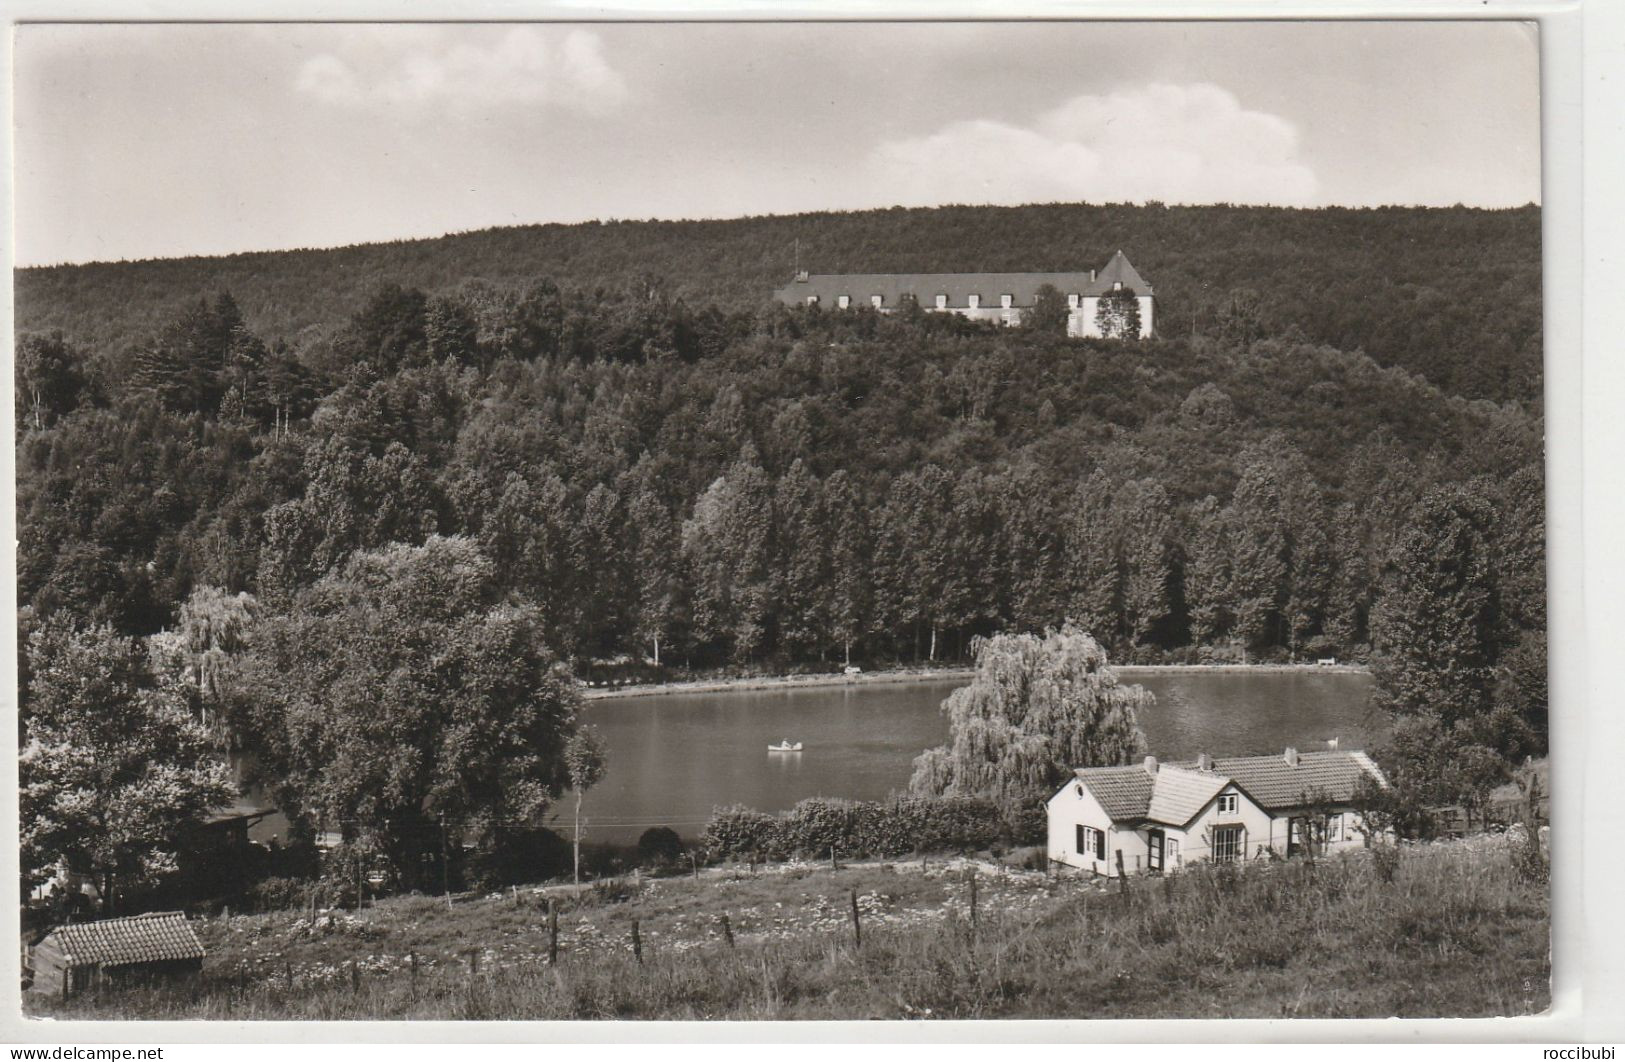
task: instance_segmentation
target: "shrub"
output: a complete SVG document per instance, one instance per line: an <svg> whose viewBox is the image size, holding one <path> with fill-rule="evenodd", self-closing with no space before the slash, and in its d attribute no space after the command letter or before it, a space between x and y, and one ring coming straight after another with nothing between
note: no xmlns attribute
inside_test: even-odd
<svg viewBox="0 0 1625 1062"><path fill-rule="evenodd" d="M831 848L848 857L894 857L921 851L946 850L971 851L989 847L1007 833L997 807L984 799L957 797L927 798L910 796L882 803L810 798L777 818L739 806L716 811L706 829L706 844L717 856L737 858L755 853L774 858L795 854L826 858Z"/></svg>
<svg viewBox="0 0 1625 1062"><path fill-rule="evenodd" d="M493 830L469 856L463 868L463 878L468 887L484 892L499 889L509 885L529 883L560 876L568 872L572 865L570 845L552 830L541 828Z"/></svg>
<svg viewBox="0 0 1625 1062"><path fill-rule="evenodd" d="M1532 884L1544 886L1550 879L1550 856L1543 848L1537 830L1521 824L1508 831L1507 840L1512 849L1511 860L1513 868L1520 880Z"/></svg>
<svg viewBox="0 0 1625 1062"><path fill-rule="evenodd" d="M679 835L670 827L652 827L644 832L639 838L637 848L640 862L647 864L672 862L680 858L683 852L683 846Z"/></svg>
<svg viewBox="0 0 1625 1062"><path fill-rule="evenodd" d="M742 857L757 853L765 855L777 854L778 821L775 817L738 805L715 810L704 834L705 845L722 857Z"/></svg>
<svg viewBox="0 0 1625 1062"><path fill-rule="evenodd" d="M257 882L248 888L246 896L252 909L261 912L304 908L308 906L313 896L321 891L321 882L310 878L270 877Z"/></svg>
<svg viewBox="0 0 1625 1062"><path fill-rule="evenodd" d="M1396 845L1379 843L1371 849L1374 869L1379 879L1386 884L1392 883L1401 860L1400 850Z"/></svg>

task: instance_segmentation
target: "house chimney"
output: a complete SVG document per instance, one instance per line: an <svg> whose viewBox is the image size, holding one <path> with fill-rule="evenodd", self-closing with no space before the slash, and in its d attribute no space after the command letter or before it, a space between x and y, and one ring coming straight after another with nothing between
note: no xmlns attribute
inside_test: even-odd
<svg viewBox="0 0 1625 1062"><path fill-rule="evenodd" d="M1158 762L1155 756L1147 755L1144 760L1144 769L1148 774L1155 775L1158 770Z"/></svg>
<svg viewBox="0 0 1625 1062"><path fill-rule="evenodd" d="M1296 768L1299 764L1299 755L1298 750L1294 747L1286 747L1284 754L1284 759L1287 765Z"/></svg>
<svg viewBox="0 0 1625 1062"><path fill-rule="evenodd" d="M809 281L809 272L804 270L797 272L796 281L804 283Z"/></svg>
<svg viewBox="0 0 1625 1062"><path fill-rule="evenodd" d="M1090 277L1091 283L1097 279L1097 270L1091 267L1090 272Z"/></svg>
<svg viewBox="0 0 1625 1062"><path fill-rule="evenodd" d="M1201 752L1198 757L1198 768L1200 771L1209 772L1213 770L1213 762L1211 756L1205 752Z"/></svg>

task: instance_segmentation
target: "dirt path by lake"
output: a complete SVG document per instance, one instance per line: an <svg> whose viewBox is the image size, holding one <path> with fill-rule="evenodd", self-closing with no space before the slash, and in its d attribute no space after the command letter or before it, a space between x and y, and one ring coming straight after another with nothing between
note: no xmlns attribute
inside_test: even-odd
<svg viewBox="0 0 1625 1062"><path fill-rule="evenodd" d="M850 685L957 680L968 679L974 675L974 668L966 667L920 668L867 672L852 676L841 674L824 674L714 679L585 689L582 694L586 700L678 694L813 688ZM1300 663L1296 664L1135 665L1118 666L1113 669L1124 679L1161 674L1276 673L1300 671L1318 673L1367 673L1365 665Z"/></svg>

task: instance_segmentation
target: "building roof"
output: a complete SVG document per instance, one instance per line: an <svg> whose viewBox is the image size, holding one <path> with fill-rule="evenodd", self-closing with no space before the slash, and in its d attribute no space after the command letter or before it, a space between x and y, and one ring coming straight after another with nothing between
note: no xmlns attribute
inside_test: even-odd
<svg viewBox="0 0 1625 1062"><path fill-rule="evenodd" d="M1232 779L1220 774L1180 768L1171 765L1159 768L1155 776L1152 795L1144 814L1148 819L1172 825L1183 825L1195 817Z"/></svg>
<svg viewBox="0 0 1625 1062"><path fill-rule="evenodd" d="M1138 272L1121 250L1118 250L1098 276L1097 282L1103 290L1110 290L1115 282L1121 282L1124 288L1131 288L1138 294L1152 294L1151 287Z"/></svg>
<svg viewBox="0 0 1625 1062"><path fill-rule="evenodd" d="M1362 779L1368 777L1385 787L1387 783L1380 770L1363 751L1300 752L1296 767L1288 763L1284 755L1214 759L1211 770L1201 770L1195 762L1165 764L1150 771L1144 766L1082 768L1074 770L1078 781L1085 785L1113 821L1149 821L1183 827L1223 789L1233 784L1268 812L1299 807L1314 799L1343 804L1352 800Z"/></svg>
<svg viewBox="0 0 1625 1062"><path fill-rule="evenodd" d="M1287 808L1301 806L1312 797L1343 804L1353 799L1362 779L1369 777L1385 788L1387 783L1380 770L1363 751L1300 752L1297 767L1290 766L1281 755L1214 759L1214 771L1232 777L1256 801L1267 808Z"/></svg>
<svg viewBox="0 0 1625 1062"><path fill-rule="evenodd" d="M1154 777L1138 764L1133 766L1082 768L1074 772L1113 821L1145 817L1152 795Z"/></svg>
<svg viewBox="0 0 1625 1062"><path fill-rule="evenodd" d="M1118 280L1139 295L1153 295L1153 291L1120 250L1099 274L1092 276L1090 271L987 273L808 274L805 279L797 278L774 293L779 301L799 306L815 295L825 307L836 306L839 295L849 295L853 306L868 305L872 296L881 295L884 307L897 307L905 296L913 296L923 308L932 308L938 295L946 295L949 307L968 308L970 294L980 295L982 308L999 308L1001 295L1011 294L1013 307L1033 306L1040 287L1051 284L1064 295L1097 296L1111 290Z"/></svg>
<svg viewBox="0 0 1625 1062"><path fill-rule="evenodd" d="M170 960L201 959L206 954L203 947L184 915L177 911L59 926L48 934L40 943L54 942L62 952L68 965L98 965L111 966Z"/></svg>

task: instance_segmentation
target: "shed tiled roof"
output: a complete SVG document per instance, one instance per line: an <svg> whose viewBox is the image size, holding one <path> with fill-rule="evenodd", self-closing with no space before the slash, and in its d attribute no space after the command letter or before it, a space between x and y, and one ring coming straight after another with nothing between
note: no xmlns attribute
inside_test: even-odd
<svg viewBox="0 0 1625 1062"><path fill-rule="evenodd" d="M1147 818L1170 825L1184 825L1197 815L1231 780L1219 773L1185 769L1170 765L1161 767L1157 772L1149 805L1145 812Z"/></svg>
<svg viewBox="0 0 1625 1062"><path fill-rule="evenodd" d="M54 941L63 953L69 965L98 965L112 966L147 962L204 958L205 950L184 915L176 911L60 926L47 935L44 941Z"/></svg>
<svg viewBox="0 0 1625 1062"><path fill-rule="evenodd" d="M1214 759L1214 772L1232 777L1255 800L1267 809L1280 809L1302 806L1307 796L1318 795L1335 802L1346 802L1352 799L1362 779L1368 777L1385 786L1386 780L1377 766L1361 751L1300 752L1297 767L1289 765L1281 755Z"/></svg>
<svg viewBox="0 0 1625 1062"><path fill-rule="evenodd" d="M1116 821L1144 817L1152 797L1153 779L1142 766L1081 768L1075 771L1078 780L1085 785L1110 818Z"/></svg>
<svg viewBox="0 0 1625 1062"><path fill-rule="evenodd" d="M1140 295L1153 295L1152 288L1119 251L1095 278L1088 270L1063 272L811 274L805 280L795 279L774 294L779 301L799 306L815 295L826 308L836 306L839 295L849 295L853 307L870 305L871 296L881 295L883 307L896 308L905 296L913 296L923 308L934 308L936 296L945 295L948 307L968 308L970 294L981 296L980 308L999 309L1001 295L1011 294L1013 307L1031 307L1035 302L1039 288L1049 283L1064 295L1097 296L1111 290L1117 280Z"/></svg>

